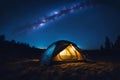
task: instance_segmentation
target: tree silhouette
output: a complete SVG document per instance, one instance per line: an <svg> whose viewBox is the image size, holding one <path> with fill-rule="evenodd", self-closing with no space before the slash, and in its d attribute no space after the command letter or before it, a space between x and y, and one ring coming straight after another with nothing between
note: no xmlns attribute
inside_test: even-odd
<svg viewBox="0 0 120 80"><path fill-rule="evenodd" d="M108 36L106 36L105 41L105 50L110 50L111 49L111 45L110 40Z"/></svg>
<svg viewBox="0 0 120 80"><path fill-rule="evenodd" d="M103 45L101 45L100 48L101 51L105 50L104 49Z"/></svg>
<svg viewBox="0 0 120 80"><path fill-rule="evenodd" d="M11 41L12 44L16 44L16 41L14 40Z"/></svg>
<svg viewBox="0 0 120 80"><path fill-rule="evenodd" d="M0 35L0 41L4 41L5 40L5 36L4 35Z"/></svg>
<svg viewBox="0 0 120 80"><path fill-rule="evenodd" d="M120 35L119 35L116 40L114 46L115 49L120 49Z"/></svg>

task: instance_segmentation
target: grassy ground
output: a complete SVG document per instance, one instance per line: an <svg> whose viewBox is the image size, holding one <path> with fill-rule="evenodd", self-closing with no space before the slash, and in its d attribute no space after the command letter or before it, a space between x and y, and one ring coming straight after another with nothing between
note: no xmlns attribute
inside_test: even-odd
<svg viewBox="0 0 120 80"><path fill-rule="evenodd" d="M25 60L9 61L7 63L3 63L0 67L1 67L0 73L1 75L0 80L120 80L120 64L118 63L113 63L100 61L95 63L91 63L79 62L74 63L58 64L49 66L41 65L38 59L23 59Z"/></svg>

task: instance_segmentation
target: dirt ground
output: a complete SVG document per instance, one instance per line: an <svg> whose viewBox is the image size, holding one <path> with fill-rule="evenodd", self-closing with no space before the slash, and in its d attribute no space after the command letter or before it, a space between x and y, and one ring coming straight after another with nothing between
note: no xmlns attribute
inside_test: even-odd
<svg viewBox="0 0 120 80"><path fill-rule="evenodd" d="M0 80L120 80L120 64L118 63L102 62L91 63L81 62L72 63L58 64L49 66L41 65L39 61L39 59L24 59L26 60L9 61L8 62L1 65L0 75Z"/></svg>

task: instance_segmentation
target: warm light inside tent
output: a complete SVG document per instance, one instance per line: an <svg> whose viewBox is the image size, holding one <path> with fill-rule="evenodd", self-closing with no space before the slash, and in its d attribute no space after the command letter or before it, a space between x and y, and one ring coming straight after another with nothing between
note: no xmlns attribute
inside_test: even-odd
<svg viewBox="0 0 120 80"><path fill-rule="evenodd" d="M55 56L53 60L56 61L69 61L78 60L82 60L83 58L80 52L77 51L71 43L69 46L68 46L63 50L56 56Z"/></svg>

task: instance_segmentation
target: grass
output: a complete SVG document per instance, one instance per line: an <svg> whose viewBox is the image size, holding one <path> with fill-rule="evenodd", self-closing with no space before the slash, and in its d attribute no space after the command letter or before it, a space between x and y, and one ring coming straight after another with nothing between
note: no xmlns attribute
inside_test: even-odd
<svg viewBox="0 0 120 80"><path fill-rule="evenodd" d="M95 63L91 63L81 62L72 63L58 64L49 66L41 65L39 61L39 59L22 59L24 60L8 61L8 62L1 65L0 72L1 75L0 80L120 80L120 75L119 77L120 71L120 64L118 63L113 63L100 61Z"/></svg>

